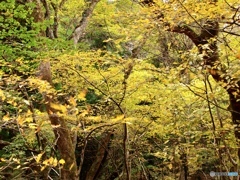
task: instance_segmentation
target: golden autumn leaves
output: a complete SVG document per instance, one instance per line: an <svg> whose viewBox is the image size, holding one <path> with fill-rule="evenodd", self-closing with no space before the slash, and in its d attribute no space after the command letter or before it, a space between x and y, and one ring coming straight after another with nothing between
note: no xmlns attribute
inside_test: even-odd
<svg viewBox="0 0 240 180"><path fill-rule="evenodd" d="M43 156L45 152L38 154L35 158L35 160L36 162L41 164L41 170L42 172L45 168L51 166L49 167L53 167L60 166L60 168L65 164L65 160L63 159L57 160L56 158L50 157L50 158L45 160L42 162L41 163L42 156Z"/></svg>

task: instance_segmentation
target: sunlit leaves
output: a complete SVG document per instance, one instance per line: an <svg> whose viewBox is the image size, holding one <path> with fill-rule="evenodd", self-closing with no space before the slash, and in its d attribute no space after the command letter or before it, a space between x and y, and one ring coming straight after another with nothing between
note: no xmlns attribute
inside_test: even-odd
<svg viewBox="0 0 240 180"><path fill-rule="evenodd" d="M28 80L30 87L34 89L34 88L38 88L40 93L45 94L52 94L56 93L55 91L49 83L45 81L41 80L37 78L29 78Z"/></svg>
<svg viewBox="0 0 240 180"><path fill-rule="evenodd" d="M73 99L75 98L71 96L68 100L68 101L71 106L76 107L77 106L76 99Z"/></svg>
<svg viewBox="0 0 240 180"><path fill-rule="evenodd" d="M2 120L5 121L9 121L10 119L9 113L7 114L4 116L3 116Z"/></svg>
<svg viewBox="0 0 240 180"><path fill-rule="evenodd" d="M67 110L65 106L60 104L50 103L50 106L53 110L58 111L64 114L68 113L67 112Z"/></svg>
<svg viewBox="0 0 240 180"><path fill-rule="evenodd" d="M33 117L31 116L33 116L31 111L29 109L27 112L18 116L17 119L18 124L21 126L25 123L31 123L33 121Z"/></svg>
<svg viewBox="0 0 240 180"><path fill-rule="evenodd" d="M86 97L85 99L87 92L87 90L85 89L81 91L80 91L78 95L77 94L77 99L80 100L86 100Z"/></svg>
<svg viewBox="0 0 240 180"><path fill-rule="evenodd" d="M40 153L40 155L39 153L35 159L37 163L39 163L44 153Z"/></svg>
<svg viewBox="0 0 240 180"><path fill-rule="evenodd" d="M101 116L88 116L87 118L86 116L86 120L90 122L97 123L97 122L101 122L102 120Z"/></svg>
<svg viewBox="0 0 240 180"><path fill-rule="evenodd" d="M114 140L110 146L120 146L118 142L122 139L122 124L126 123L128 127L129 145L131 149L130 158L137 156L147 164L148 158L143 156L149 153L160 162L145 167L154 167L156 172L160 172L160 166L164 166L163 174L175 168L174 163L181 163L179 156L180 148L185 149L188 156L188 164L190 171L197 170L197 166L207 161L201 157L210 154L214 163L216 148L226 148L222 144L217 147L215 138L223 138L230 147L235 148L233 129L230 123L230 115L227 110L227 93L214 82L212 78L208 78L209 72L204 70L204 66L198 53L198 48L191 48L194 46L186 36L163 32L170 27L163 27L164 23L169 22L170 26L190 24L198 34L205 18L213 18L221 22L224 14L227 21L232 14L231 7L221 0L216 3L211 3L207 1L156 1L157 5L151 8L142 6L129 0L110 2L100 1L95 10L86 34L76 49L69 51L71 47L61 36L67 36L82 16L81 12L88 3L81 1L66 1L65 5L59 11L59 31L61 35L59 39L44 42L51 44L54 50L42 52L38 49L33 49L40 55L37 61L44 60L50 61L52 67L53 85L35 77L23 78L28 75L30 59L26 65L24 58L18 57L11 63L4 61L13 50L8 47L4 49L2 64L0 74L4 81L0 83L1 117L4 127L11 123L19 133L18 139L11 144L15 146L34 148L32 155L42 171L46 168L62 168L66 160L58 158L51 153L55 145L54 132L61 128L61 124L51 125L48 116L64 119L72 133L76 133L82 141L87 136L100 138L105 130L114 129ZM225 39L211 39L219 44L220 58L225 66L214 66L219 70L230 68L226 73L231 75L221 85L225 88L237 87L236 83L228 83L234 78L239 79L239 40L220 33L220 37ZM4 15L10 18L1 21L13 20L12 15L26 19L27 12L19 13L21 6L13 13L10 5L2 7L7 9ZM9 29L7 34L3 30L2 35L14 35L17 29ZM30 34L25 34L25 28L19 38L28 40ZM134 48L140 48L141 53L133 57ZM16 47L26 44L13 42L11 46ZM164 20L155 17L164 12ZM132 169L136 171L138 164L134 161ZM212 119L215 123L216 129L213 134ZM44 98L49 98L53 101L43 102ZM134 64L133 68L129 72L129 64ZM59 0L54 0L53 3L60 4ZM235 0L230 0L229 3L234 5ZM39 134L41 143L36 141ZM14 25L19 25L19 21L14 21ZM209 46L201 46L209 51ZM157 65L153 65L154 60L158 61ZM238 96L237 92L233 92L233 96ZM46 105L50 108L46 114ZM23 167L17 164L16 169ZM222 128L220 120L224 120ZM45 143L45 147L37 147ZM109 147L109 155L113 148ZM231 48L226 48L226 42ZM164 44L164 49L158 48ZM21 75L15 75L17 70ZM206 85L207 77L210 83ZM116 150L122 153L122 148ZM116 162L123 160L119 158ZM36 92L41 98L37 97Z"/></svg>
<svg viewBox="0 0 240 180"><path fill-rule="evenodd" d="M58 160L56 158L50 157L50 158L45 160L42 162L43 166L41 167L41 171L42 171L47 167L49 166L52 167L50 166L55 167L58 165Z"/></svg>
<svg viewBox="0 0 240 180"><path fill-rule="evenodd" d="M0 95L1 101L4 101L6 98L4 94L4 91L0 89Z"/></svg>
<svg viewBox="0 0 240 180"><path fill-rule="evenodd" d="M123 120L125 115L124 114L123 115L119 115L115 118L110 120L114 123L117 122L118 122Z"/></svg>
<svg viewBox="0 0 240 180"><path fill-rule="evenodd" d="M64 159L60 159L59 162L60 165L64 165L65 164L65 160Z"/></svg>

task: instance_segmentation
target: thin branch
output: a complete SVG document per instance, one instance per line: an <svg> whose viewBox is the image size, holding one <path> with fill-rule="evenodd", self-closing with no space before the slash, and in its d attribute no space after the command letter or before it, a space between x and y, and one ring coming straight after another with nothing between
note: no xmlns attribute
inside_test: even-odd
<svg viewBox="0 0 240 180"><path fill-rule="evenodd" d="M221 128L223 128L223 124L220 114L219 108L216 106L215 105L216 109L217 115L220 125ZM209 75L208 77L207 75L206 80L210 89L211 93L213 93L213 89L209 79ZM215 98L214 96L213 99L214 104L218 104L216 99Z"/></svg>
<svg viewBox="0 0 240 180"><path fill-rule="evenodd" d="M93 83L86 78L86 77L81 74L76 70L73 68L70 67L68 68L75 72L81 77L89 84L94 88L97 90L103 95L107 97L109 96L102 90ZM118 108L121 113L124 114L124 111L119 104L114 98L110 97L109 98L112 102L113 100L113 102Z"/></svg>
<svg viewBox="0 0 240 180"><path fill-rule="evenodd" d="M207 76L209 75L205 74L205 78L204 82L205 90L206 98L208 106L210 116L213 128L214 139L216 139L216 133L215 135L216 128L212 112L209 98L207 84Z"/></svg>
<svg viewBox="0 0 240 180"><path fill-rule="evenodd" d="M207 100L207 98L206 98L203 96L202 96L194 91L194 90L191 89L189 85L185 84L184 84L193 94L205 100ZM209 102L209 103L225 111L229 112L229 110L220 106L219 105L214 103L210 101Z"/></svg>

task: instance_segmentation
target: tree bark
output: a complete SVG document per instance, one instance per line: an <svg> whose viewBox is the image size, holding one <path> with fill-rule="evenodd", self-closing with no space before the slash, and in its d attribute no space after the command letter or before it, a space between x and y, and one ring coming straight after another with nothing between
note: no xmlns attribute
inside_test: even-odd
<svg viewBox="0 0 240 180"><path fill-rule="evenodd" d="M54 17L53 32L54 38L58 38L58 19L59 21L58 12L59 8L58 5L52 2L51 1L51 5L54 11Z"/></svg>
<svg viewBox="0 0 240 180"><path fill-rule="evenodd" d="M73 39L74 45L76 45L80 39L84 37L87 25L88 25L89 20L93 13L93 11L95 7L100 0L91 0L91 1L87 7L83 12L82 14L82 18L79 23L75 28L75 29L72 34L69 38L69 39Z"/></svg>
<svg viewBox="0 0 240 180"><path fill-rule="evenodd" d="M112 132L108 132L102 139L99 146L98 151L96 155L96 159L91 166L89 171L88 171L86 179L88 180L92 180L96 179L101 169L101 165L105 162L103 162L106 157L106 156L108 152L109 146L110 141L111 143L111 138L113 135L113 133Z"/></svg>
<svg viewBox="0 0 240 180"><path fill-rule="evenodd" d="M32 2L36 5L35 6L33 10L32 15L34 19L34 22L42 22L44 20L44 16L42 12L41 4L40 0L29 0L27 1Z"/></svg>
<svg viewBox="0 0 240 180"><path fill-rule="evenodd" d="M217 21L213 20L207 20L203 26L200 34L195 33L193 30L186 25L182 26L178 26L170 27L169 30L170 31L178 33L182 33L189 37L198 48L200 56L202 54L202 59L204 63L205 68L207 69L209 73L214 79L217 82L226 90L229 96L230 102L230 109L232 117L232 121L234 126L234 131L237 142L239 148L240 134L240 100L239 102L240 96L240 81L230 77L232 75L228 75L226 71L221 64L218 53L217 40L218 35L219 31L219 25ZM238 150L238 157L240 160L240 147Z"/></svg>
<svg viewBox="0 0 240 180"><path fill-rule="evenodd" d="M77 173L77 166L75 156L75 151L74 146L71 139L71 135L69 130L63 117L58 115L59 114L59 110L57 110L51 106L52 103L56 104L60 103L53 99L55 99L53 94L48 94L44 95L45 100L46 108L55 136L56 144L60 153L61 157L61 158L65 160L65 164L61 170L61 174L60 178L64 180L75 180L79 179ZM47 81L48 83L52 85L52 78L51 74L50 63L48 62L42 62L40 65L38 74L36 75L41 79Z"/></svg>
<svg viewBox="0 0 240 180"><path fill-rule="evenodd" d="M50 10L49 6L46 0L41 0L42 3L45 9L45 13L44 18L46 20L50 20L51 13ZM47 27L46 30L46 36L51 39L54 39L54 35L53 31L51 27Z"/></svg>

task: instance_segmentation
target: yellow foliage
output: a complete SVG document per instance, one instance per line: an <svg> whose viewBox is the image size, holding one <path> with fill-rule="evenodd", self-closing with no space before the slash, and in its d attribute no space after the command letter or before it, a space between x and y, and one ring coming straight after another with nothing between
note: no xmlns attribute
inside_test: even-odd
<svg viewBox="0 0 240 180"><path fill-rule="evenodd" d="M219 106L214 106L214 110L219 110L222 117L229 117L229 113L216 108L224 106L227 94L210 79L214 92L208 92L204 85L205 75L203 71L199 71L197 63L186 58L198 59L196 48L184 54L179 52L172 52L171 48L177 45L178 37L174 40L166 38L167 42L165 51L169 51L170 56L178 56L176 63L165 68L156 68L150 63L145 62L153 57L159 56L160 48L156 48L154 41L159 41L159 35L166 36L161 31L163 23L152 17L156 12L160 11L165 15L164 21L171 25L190 24L194 31L199 19L200 24L207 18L220 19L222 15L229 17L232 12L231 7L223 0L212 3L208 0L170 1L156 1L157 5L151 8L142 7L129 0L124 0L109 4L105 1L100 1L88 27L90 29L98 28L102 30L107 26L107 35L100 40L106 44L112 44L114 48L109 52L101 50L83 51L59 52L48 52L48 59L52 64L53 84L60 83L60 88L56 91L48 82L34 78L28 78L28 84L33 89L38 88L39 92L46 96L52 94L57 98L64 94L71 94L68 106L50 102L51 109L50 114L56 114L67 120L75 120L77 115L79 119L84 121L84 127L76 128L73 123L68 127L79 132L83 128L83 131L94 129L95 125L104 122L133 124L129 129L129 139L133 134L137 137L148 137L135 142L133 148L149 137L166 138L160 145L171 146L173 139L181 137L187 138L191 141L190 137L185 136L184 132L190 132L191 136L200 135L205 132L198 132L199 128L208 131L210 121L207 103L204 99L208 96L213 103L216 98ZM19 109L17 119L18 125L23 126L25 122L32 133L40 132L43 122L47 120L46 114L36 111L36 117L37 123L33 123L32 111ZM66 1L65 7L59 10L59 15L67 19L73 18L77 19L86 4L83 0ZM226 50L219 56L230 61L230 66L235 68L234 77L238 78L240 73L236 58L240 60L240 52L230 52ZM179 61L188 61L178 70L191 69L190 80L188 84L181 83L179 72L175 67L179 65ZM41 170L48 166L64 165L65 160L52 157L43 161ZM131 55L126 55L128 50L137 47L143 48L144 52L137 61L131 59ZM0 89L0 100L5 101L16 108L18 101L12 97L8 98L8 93ZM129 61L134 61L135 67L125 83L123 74ZM86 99L88 88L93 88L95 92L91 94L101 97L97 104L88 102L92 97ZM239 47L239 41L234 39L230 40L226 37L226 42L235 47ZM30 100L20 99L22 106L29 108ZM124 114L119 115L119 105L131 117L125 118ZM160 158L167 157L167 152L162 153L158 152L152 155ZM2 119L8 121L13 118L7 113ZM37 155L36 162L40 163L43 153ZM16 77L10 76L9 81L17 82ZM238 0L229 0L229 4L236 4ZM19 58L15 60L19 64L23 64L23 60ZM129 43L130 49L124 49L124 45ZM168 163L167 167L172 170L172 164ZM59 4L60 0L54 0L53 3ZM219 52L224 49L220 44ZM58 129L61 125L51 126ZM159 61L164 61L164 57L160 57ZM213 112L214 119L219 119ZM183 44L188 44L189 38ZM79 14L72 18L72 14ZM174 36L170 32L167 36ZM200 30L196 28L197 35ZM109 102L114 99L116 103ZM116 54L111 52L116 50ZM225 81L226 86L230 86ZM156 28L155 24L160 25Z"/></svg>
<svg viewBox="0 0 240 180"><path fill-rule="evenodd" d="M112 119L111 118L111 122L114 122L112 123L117 122L124 119L125 115L123 113L122 115L118 115L116 118Z"/></svg>
<svg viewBox="0 0 240 180"><path fill-rule="evenodd" d="M28 78L28 83L30 87L34 89L37 88L38 88L39 92L43 94L56 94L56 92L50 84L46 81L36 78Z"/></svg>
<svg viewBox="0 0 240 180"><path fill-rule="evenodd" d="M168 166L169 169L172 169L173 167L171 162Z"/></svg>
<svg viewBox="0 0 240 180"><path fill-rule="evenodd" d="M4 94L4 91L0 89L0 98L3 102L6 98Z"/></svg>
<svg viewBox="0 0 240 180"><path fill-rule="evenodd" d="M50 105L51 108L57 111L59 111L64 114L68 113L67 112L67 108L65 106L60 104L56 104L51 102Z"/></svg>
<svg viewBox="0 0 240 180"><path fill-rule="evenodd" d="M95 122L98 122L102 120L101 116L90 116L85 119Z"/></svg>
<svg viewBox="0 0 240 180"><path fill-rule="evenodd" d="M88 110L85 110L79 114L80 119L82 117L84 117L89 113Z"/></svg>
<svg viewBox="0 0 240 180"><path fill-rule="evenodd" d="M22 126L24 121L24 119L20 114L17 118L17 121L20 126Z"/></svg>
<svg viewBox="0 0 240 180"><path fill-rule="evenodd" d="M0 161L5 162L6 162L6 159L2 158L0 158Z"/></svg>
<svg viewBox="0 0 240 180"><path fill-rule="evenodd" d="M65 160L64 159L60 159L59 162L60 165L64 165L65 164Z"/></svg>
<svg viewBox="0 0 240 180"><path fill-rule="evenodd" d="M35 160L36 160L37 163L39 163L42 157L45 152L38 154Z"/></svg>
<svg viewBox="0 0 240 180"><path fill-rule="evenodd" d="M86 89L82 90L77 96L77 99L82 100L86 100L86 98L85 98L88 91L86 90L88 89Z"/></svg>
<svg viewBox="0 0 240 180"><path fill-rule="evenodd" d="M42 171L48 166L42 166L40 170L41 171Z"/></svg>
<svg viewBox="0 0 240 180"><path fill-rule="evenodd" d="M17 106L17 103L13 100L15 99L10 99L12 100L7 100L7 104L8 103L14 106Z"/></svg>
<svg viewBox="0 0 240 180"><path fill-rule="evenodd" d="M3 115L3 121L9 121L10 120L10 116L8 112L4 117Z"/></svg>
<svg viewBox="0 0 240 180"><path fill-rule="evenodd" d="M48 159L43 161L43 165L51 166L56 167L58 163L57 159L52 157L51 157Z"/></svg>
<svg viewBox="0 0 240 180"><path fill-rule="evenodd" d="M76 99L75 101L74 97L71 96L68 100L69 104L75 107L77 106Z"/></svg>
<svg viewBox="0 0 240 180"><path fill-rule="evenodd" d="M30 129L36 129L37 128L37 124L35 123L29 123L28 125Z"/></svg>

